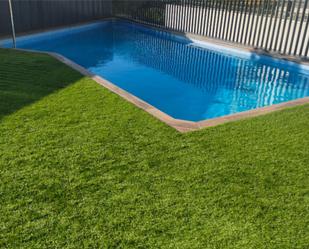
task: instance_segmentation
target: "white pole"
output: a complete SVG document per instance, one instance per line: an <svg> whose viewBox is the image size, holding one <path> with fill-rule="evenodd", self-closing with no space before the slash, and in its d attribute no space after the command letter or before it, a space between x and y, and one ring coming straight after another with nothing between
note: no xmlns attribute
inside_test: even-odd
<svg viewBox="0 0 309 249"><path fill-rule="evenodd" d="M13 12L11 0L8 0L9 4L10 15L11 21L12 33L13 43L13 47L16 48L16 43L15 28L14 21Z"/></svg>

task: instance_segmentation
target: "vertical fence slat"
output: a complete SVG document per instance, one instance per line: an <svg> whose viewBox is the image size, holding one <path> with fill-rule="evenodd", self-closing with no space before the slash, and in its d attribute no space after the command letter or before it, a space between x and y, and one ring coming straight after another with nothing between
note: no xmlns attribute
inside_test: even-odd
<svg viewBox="0 0 309 249"><path fill-rule="evenodd" d="M204 35L203 31L203 27L205 24L205 0L203 0L201 5L200 10L202 12L201 17L199 32L199 35Z"/></svg>
<svg viewBox="0 0 309 249"><path fill-rule="evenodd" d="M269 40L269 50L273 50L272 44L273 46L273 41L276 29L278 22L278 16L280 8L280 2L281 4L282 0L280 0L276 2L277 4L276 3L275 14L275 20L274 22L272 31L271 36ZM279 19L280 25L281 23L282 17L280 17L280 21ZM266 51L268 48L266 44L266 46ZM279 25L278 29L280 27Z"/></svg>
<svg viewBox="0 0 309 249"><path fill-rule="evenodd" d="M215 27L214 28L213 37L217 38L217 31L218 25L218 21L219 11L218 13L219 8L219 4L220 0L216 0L215 9L215 16L214 21L215 19L214 23Z"/></svg>
<svg viewBox="0 0 309 249"><path fill-rule="evenodd" d="M193 20L192 27L193 25L192 33L196 33L197 23L197 0L194 0L193 7Z"/></svg>
<svg viewBox="0 0 309 249"><path fill-rule="evenodd" d="M232 41L235 41L237 28L238 19L239 13L239 9L241 1L242 0L238 0L238 1L235 6L235 12L236 16L234 26L233 24L233 29L234 31L232 37Z"/></svg>
<svg viewBox="0 0 309 249"><path fill-rule="evenodd" d="M264 5L262 14L261 23L259 31L259 37L257 45L259 48L263 46L263 41L265 36L266 26L268 19L269 2L272 0L266 0L266 6L264 1Z"/></svg>
<svg viewBox="0 0 309 249"><path fill-rule="evenodd" d="M235 6L236 0L231 0L231 20L229 21L232 21L228 24L230 25L229 32L228 40L230 40L231 42L232 38L233 28L234 24L235 10Z"/></svg>
<svg viewBox="0 0 309 249"><path fill-rule="evenodd" d="M304 21L306 13L307 6L308 2L308 0L306 0L304 5L303 10L302 16L300 22L298 33L296 40L295 48L294 49L294 53L292 54L296 55L297 53L297 49L299 44L300 36L301 32L302 34L302 25ZM304 36L306 36L306 32L304 32ZM300 51L300 56L301 54L301 49Z"/></svg>
<svg viewBox="0 0 309 249"><path fill-rule="evenodd" d="M209 27L210 29L209 36L212 37L213 23L214 23L213 20L213 15L214 17L213 12L213 8L215 0L210 0L210 23Z"/></svg>
<svg viewBox="0 0 309 249"><path fill-rule="evenodd" d="M261 7L260 5L260 16L258 20L258 27L259 25L258 30L256 40L255 46L258 47L259 47L260 40L262 35L262 29L264 16L265 10L265 1L267 0L263 0L262 3L263 3Z"/></svg>
<svg viewBox="0 0 309 249"><path fill-rule="evenodd" d="M232 8L231 10L232 6L231 8L232 4L232 0L228 0L228 7L227 9L228 17L225 24L226 27L225 28L224 40L228 40L229 25L231 22L231 14Z"/></svg>
<svg viewBox="0 0 309 249"><path fill-rule="evenodd" d="M223 0L222 2L222 6L220 7L222 7L220 11L221 15L220 27L219 32L219 38L222 39L223 39L223 33L225 25L225 20L226 16L227 16L225 11L226 7L226 0Z"/></svg>
<svg viewBox="0 0 309 249"><path fill-rule="evenodd" d="M205 19L204 30L204 35L207 36L208 36L209 22L210 9L209 8L209 1L211 0L205 0L205 17L206 15Z"/></svg>
<svg viewBox="0 0 309 249"><path fill-rule="evenodd" d="M309 20L309 14L308 12L307 19L304 30L303 35L303 36L300 48L300 55L306 56L308 54L305 52L303 53L306 37L308 32ZM303 9L304 13L306 12L306 8ZM308 0L306 0L306 7L308 3ZM307 41L307 44L309 44L309 41Z"/></svg>
<svg viewBox="0 0 309 249"><path fill-rule="evenodd" d="M266 25L268 30L267 31L267 35L265 37L264 44L263 42L264 46L263 47L267 50L270 38L270 36L272 33L272 27L274 30L274 24L273 19L275 12L276 7L277 9L278 2L276 1L271 1L271 4L269 20L269 24L268 26Z"/></svg>
<svg viewBox="0 0 309 249"><path fill-rule="evenodd" d="M309 41L307 41L307 46L306 47L305 54L304 52L305 57L309 57L309 53L308 55L309 49Z"/></svg>
<svg viewBox="0 0 309 249"><path fill-rule="evenodd" d="M211 12L210 7L210 1L212 0L206 0L207 5L206 3L207 20L207 23L205 24L206 32L205 31L206 36L209 36L210 24L210 10Z"/></svg>
<svg viewBox="0 0 309 249"><path fill-rule="evenodd" d="M280 40L279 48L278 50L281 54L282 50L284 37L286 32L285 32L288 19L288 13L287 9L286 11L283 10L285 14L284 22L280 38L279 40ZM289 0L287 0L286 10L287 8L288 10Z"/></svg>
<svg viewBox="0 0 309 249"><path fill-rule="evenodd" d="M289 50L289 54L292 54L292 50L294 42L294 39L293 39L295 35L296 30L299 16L300 6L302 2L302 0L299 0L298 3L296 15L296 20L295 18L293 32L291 38L290 46Z"/></svg>
<svg viewBox="0 0 309 249"><path fill-rule="evenodd" d="M251 34L253 33L254 23L254 18L256 13L255 13L257 2L257 0L253 1L255 2L251 1L250 2L250 7L249 16L248 25L246 29L245 41L244 44L250 44L251 37L250 33ZM252 32L249 32L250 31Z"/></svg>
<svg viewBox="0 0 309 249"><path fill-rule="evenodd" d="M254 25L254 32L251 33L251 37L249 45L250 44L251 46L255 46L255 41L256 39L258 26L259 18L260 15L262 10L260 3L260 1L258 0L256 0L257 13L255 18L255 15L254 14L255 23L253 23Z"/></svg>
<svg viewBox="0 0 309 249"><path fill-rule="evenodd" d="M289 23L288 29L286 33L286 37L285 41L284 52L282 53L287 53L288 41L289 43L289 38L293 39L294 38L290 36L290 32L293 19L294 15L294 12L296 0L294 0L293 3L292 7L291 12ZM288 16L288 12L287 10L287 14Z"/></svg>
<svg viewBox="0 0 309 249"><path fill-rule="evenodd" d="M245 26L247 22L247 26L248 25L247 14L248 4L249 6L248 1L244 0L244 5L245 5L243 10L242 12L242 16L241 20L242 26L240 35L239 39L240 38L239 42L241 43L245 43L243 42L244 38Z"/></svg>
<svg viewBox="0 0 309 249"><path fill-rule="evenodd" d="M260 47L262 47L263 49L265 41L267 36L266 33L267 28L269 28L269 23L271 16L272 15L269 15L270 4L272 3L272 0L268 0L267 3L266 12L265 19L263 23L264 25L263 32L263 36L261 38L261 43Z"/></svg>

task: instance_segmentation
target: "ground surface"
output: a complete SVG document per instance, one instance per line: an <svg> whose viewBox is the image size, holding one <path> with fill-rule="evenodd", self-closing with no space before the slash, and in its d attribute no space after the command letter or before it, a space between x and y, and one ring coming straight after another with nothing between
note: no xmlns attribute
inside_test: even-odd
<svg viewBox="0 0 309 249"><path fill-rule="evenodd" d="M0 248L204 248L276 248L280 249L309 248L309 105L186 134L181 134L76 72L47 56L0 50Z"/></svg>

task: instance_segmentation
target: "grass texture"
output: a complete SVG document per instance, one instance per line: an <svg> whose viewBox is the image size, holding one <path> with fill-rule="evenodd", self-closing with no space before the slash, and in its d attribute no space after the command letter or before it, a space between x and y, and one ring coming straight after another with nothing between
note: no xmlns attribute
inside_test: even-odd
<svg viewBox="0 0 309 249"><path fill-rule="evenodd" d="M309 104L251 119L244 120L185 134L179 133L96 83L46 55L34 54L1 49L0 54L0 248L154 248L223 249L227 248L252 249L309 249Z"/></svg>

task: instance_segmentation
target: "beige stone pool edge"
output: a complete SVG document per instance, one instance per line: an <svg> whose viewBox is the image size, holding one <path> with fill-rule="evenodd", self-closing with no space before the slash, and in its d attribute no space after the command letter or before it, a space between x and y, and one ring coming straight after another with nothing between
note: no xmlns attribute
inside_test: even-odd
<svg viewBox="0 0 309 249"><path fill-rule="evenodd" d="M143 110L160 120L171 127L182 133L192 131L198 130L202 128L210 127L229 122L238 120L257 116L284 109L290 107L304 104L309 103L309 97L302 98L282 103L246 111L228 115L221 117L209 119L203 121L195 122L177 119L174 118L156 108L148 103L144 101L124 90L118 87L112 83L105 79L88 71L88 70L65 57L59 54L51 52L47 52L24 49L15 49L20 51L27 52L46 54L51 56L70 67L84 75L90 78L99 84L133 104Z"/></svg>

